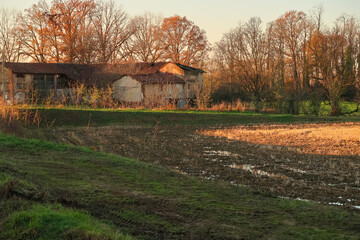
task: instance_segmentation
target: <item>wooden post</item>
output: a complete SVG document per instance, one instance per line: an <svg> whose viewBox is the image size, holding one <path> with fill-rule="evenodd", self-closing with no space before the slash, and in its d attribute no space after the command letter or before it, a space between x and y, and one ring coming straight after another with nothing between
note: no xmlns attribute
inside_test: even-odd
<svg viewBox="0 0 360 240"><path fill-rule="evenodd" d="M10 99L10 101L13 105L14 101L14 75L12 71L10 71L9 81L8 90L8 95Z"/></svg>
<svg viewBox="0 0 360 240"><path fill-rule="evenodd" d="M54 97L56 101L58 101L57 94L57 79L58 75L56 74L54 74Z"/></svg>
<svg viewBox="0 0 360 240"><path fill-rule="evenodd" d="M44 87L43 85L44 89L40 91L44 92L43 93L43 96L40 97L46 99L47 95L48 97L47 82L47 76L45 72L44 77Z"/></svg>
<svg viewBox="0 0 360 240"><path fill-rule="evenodd" d="M143 97L141 101L141 105L144 106L145 104L145 97L146 99L145 91L145 84L143 83L141 83L141 91L143 95Z"/></svg>
<svg viewBox="0 0 360 240"><path fill-rule="evenodd" d="M5 97L5 47L3 47L2 56L2 82L3 94L4 99Z"/></svg>

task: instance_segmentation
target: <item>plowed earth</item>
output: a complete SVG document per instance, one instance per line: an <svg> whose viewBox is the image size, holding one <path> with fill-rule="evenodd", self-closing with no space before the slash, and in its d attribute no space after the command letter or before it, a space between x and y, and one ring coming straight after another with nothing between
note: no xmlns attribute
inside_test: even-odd
<svg viewBox="0 0 360 240"><path fill-rule="evenodd" d="M123 127L119 126L96 127L58 130L54 131L54 138L59 142L84 146L88 146L94 149L113 153L147 162L160 164L174 169L185 174L198 176L208 179L218 179L273 193L280 197L314 201L332 205L336 205L360 209L360 124L350 123L342 124L316 124L240 126L231 128L211 128L188 126Z"/></svg>

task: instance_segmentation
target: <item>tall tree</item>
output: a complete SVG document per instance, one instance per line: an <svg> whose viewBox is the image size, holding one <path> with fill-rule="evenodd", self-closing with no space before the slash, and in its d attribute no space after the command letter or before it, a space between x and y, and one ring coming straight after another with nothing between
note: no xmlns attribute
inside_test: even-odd
<svg viewBox="0 0 360 240"><path fill-rule="evenodd" d="M84 27L89 24L88 21L91 21L90 15L91 16L90 12L94 10L95 4L93 0L54 0L51 7L50 12L51 16L53 16L53 20L58 28L59 35L60 41L60 50L62 57L63 62L73 63L78 62L83 62L80 58L81 54L78 52L84 47L80 44L84 43L83 39L90 36L89 34L85 34L84 30L88 28Z"/></svg>
<svg viewBox="0 0 360 240"><path fill-rule="evenodd" d="M21 42L18 41L16 35L17 19L19 15L20 14L16 11L3 8L1 9L0 10L0 43L1 53L4 48L5 58L5 60L8 61L13 62L17 62L21 59L22 55L21 50Z"/></svg>
<svg viewBox="0 0 360 240"><path fill-rule="evenodd" d="M277 30L274 22L270 22L268 25L267 30L268 52L268 65L269 69L272 73L271 80L271 84L274 90L277 89L283 89L285 85L285 59L284 52L285 52L284 48L285 44L284 39L278 36Z"/></svg>
<svg viewBox="0 0 360 240"><path fill-rule="evenodd" d="M264 91L268 88L269 84L269 78L270 74L269 69L267 65L267 61L268 47L265 34L262 30L260 18L251 18L245 25L243 34L244 36L242 43L241 50L242 50L240 66L241 74L240 78L242 81L242 86L247 92L251 93L254 99L256 110L260 112L261 108L260 103L264 95Z"/></svg>
<svg viewBox="0 0 360 240"><path fill-rule="evenodd" d="M292 70L292 78L294 82L294 87L296 91L300 91L301 87L300 74L299 70L300 60L300 54L302 49L302 45L300 39L303 34L304 28L304 23L306 16L304 12L290 11L282 16L276 20L275 25L277 36L278 38L282 38L285 44L284 51L285 56L290 60L290 66Z"/></svg>
<svg viewBox="0 0 360 240"><path fill-rule="evenodd" d="M163 48L165 52L165 58L170 60L176 62L188 65L193 65L198 66L206 56L209 50L209 44L206 35L205 31L201 29L191 21L185 17L175 16L173 17L165 18L162 23L160 35L162 43Z"/></svg>
<svg viewBox="0 0 360 240"><path fill-rule="evenodd" d="M311 12L311 18L312 24L314 27L315 28L313 34L320 33L322 32L323 28L323 18L324 10L322 5L317 5ZM315 77L319 77L320 70L319 69L319 63L318 63L316 58L314 59L309 59L308 63L310 68L314 68L315 70Z"/></svg>
<svg viewBox="0 0 360 240"><path fill-rule="evenodd" d="M244 92L251 96L255 104L257 112L261 110L261 104L260 104L265 92L269 88L270 70L268 66L268 44L266 36L262 29L260 18L251 18L246 24L242 24L236 29L224 35L223 39L217 45L217 55L220 61L218 65L222 66L224 74L231 78L238 83Z"/></svg>
<svg viewBox="0 0 360 240"><path fill-rule="evenodd" d="M94 26L98 47L98 62L103 63L115 62L116 61L122 60L130 53L127 51L123 51L123 47L127 41L128 41L135 31L135 29L130 20L128 16L122 8L117 6L113 1L104 2L100 0L97 5L94 17Z"/></svg>
<svg viewBox="0 0 360 240"><path fill-rule="evenodd" d="M23 14L19 16L18 26L16 32L18 40L22 46L24 55L29 58L36 62L47 62L49 59L51 47L47 33L47 18L45 13L49 12L49 8L47 4L44 0L41 0L30 8L25 10Z"/></svg>
<svg viewBox="0 0 360 240"><path fill-rule="evenodd" d="M320 84L324 90L332 108L331 115L337 115L341 114L341 110L340 105L341 97L345 92L348 86L354 84L355 78L348 79L347 72L353 70L352 61L345 55L350 54L346 38L341 28L336 26L325 33L316 32L312 37L310 47L311 53L318 63L319 63L320 77L315 79L319 80ZM351 69L346 69L350 66Z"/></svg>
<svg viewBox="0 0 360 240"><path fill-rule="evenodd" d="M240 71L239 64L241 61L241 45L243 40L242 31L242 25L241 25L234 29L229 32L224 34L220 42L216 43L215 51L216 61L223 80L222 79L223 84L227 85L229 89L229 97L232 102L234 99L234 93L240 91L240 79L239 81Z"/></svg>
<svg viewBox="0 0 360 240"><path fill-rule="evenodd" d="M161 22L162 20L160 16L157 16L150 13L146 13L141 16L136 16L133 20L134 25L137 29L131 39L131 47L133 51L132 54L134 55L135 59L139 60L143 62L154 62L162 58L164 54L164 50L162 47L160 35Z"/></svg>

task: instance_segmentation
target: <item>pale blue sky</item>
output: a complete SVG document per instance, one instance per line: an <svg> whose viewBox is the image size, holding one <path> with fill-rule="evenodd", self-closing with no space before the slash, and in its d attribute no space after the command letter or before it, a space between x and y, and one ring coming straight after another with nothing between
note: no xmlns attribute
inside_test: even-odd
<svg viewBox="0 0 360 240"><path fill-rule="evenodd" d="M261 17L264 24L275 19L290 10L296 10L308 13L317 5L322 4L324 8L324 19L325 23L330 24L336 20L342 14L348 14L360 18L360 0L113 0L120 5L131 15L135 15L140 14L146 11L154 13L159 13L166 17L176 15L185 16L206 31L209 41L212 43L219 41L224 33L237 26L239 22L245 22L251 17ZM20 9L19 10L31 7L38 0L0 0L0 7Z"/></svg>

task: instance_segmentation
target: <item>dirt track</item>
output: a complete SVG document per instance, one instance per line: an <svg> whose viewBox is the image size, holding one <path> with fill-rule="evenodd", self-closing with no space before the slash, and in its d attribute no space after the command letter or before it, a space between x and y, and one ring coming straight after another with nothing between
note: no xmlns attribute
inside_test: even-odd
<svg viewBox="0 0 360 240"><path fill-rule="evenodd" d="M214 129L184 126L124 127L79 128L75 130L56 130L54 137L57 141L71 144L89 146L96 150L110 152L152 163L156 163L170 167L180 172L210 179L219 179L236 184L247 185L253 188L273 193L278 196L311 200L329 204L356 207L360 209L360 140L354 139L342 138L338 141L331 140L324 134L317 138L310 135L320 128L348 129L350 124L327 124L318 125L281 125L244 126L233 129ZM284 129L288 131L285 135L278 134ZM333 131L332 136L336 139L337 133ZM353 124L351 126L359 127L359 125Z"/></svg>

